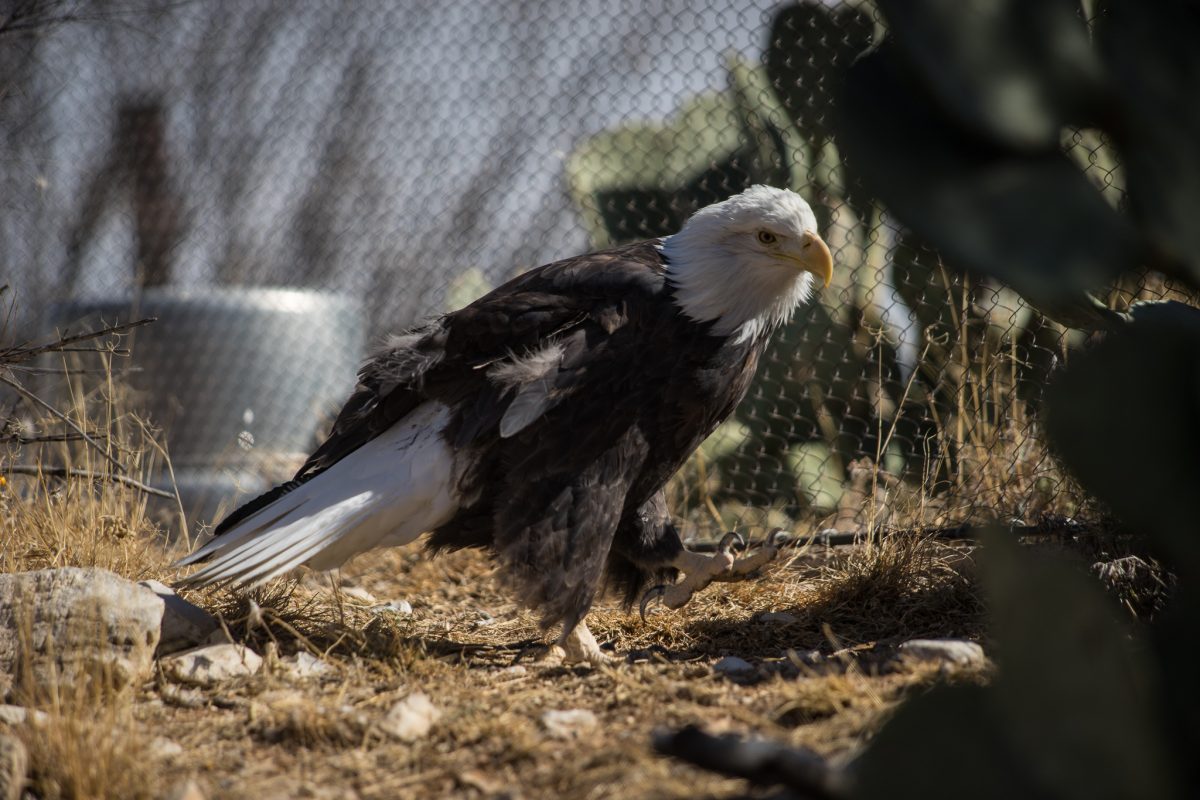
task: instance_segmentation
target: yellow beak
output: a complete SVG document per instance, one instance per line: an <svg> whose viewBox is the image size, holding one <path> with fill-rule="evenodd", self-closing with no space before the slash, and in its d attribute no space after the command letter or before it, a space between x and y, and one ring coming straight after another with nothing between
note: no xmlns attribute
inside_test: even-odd
<svg viewBox="0 0 1200 800"><path fill-rule="evenodd" d="M808 233L802 238L799 252L789 252L785 254L788 259L795 262L802 270L812 273L822 280L824 286L828 287L832 279L833 263L832 255L826 243L816 233Z"/></svg>

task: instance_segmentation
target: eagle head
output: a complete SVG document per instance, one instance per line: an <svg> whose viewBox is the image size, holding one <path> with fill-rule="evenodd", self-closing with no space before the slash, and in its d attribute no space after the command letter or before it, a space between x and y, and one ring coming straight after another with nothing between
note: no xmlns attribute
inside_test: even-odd
<svg viewBox="0 0 1200 800"><path fill-rule="evenodd" d="M730 198L697 211L677 234L664 238L662 251L667 261L667 275L677 302L685 315L698 322L712 322L712 334L753 338L786 322L796 308L811 296L816 279L828 287L832 274L832 255L817 231L816 218L810 206L797 193L758 184Z"/></svg>

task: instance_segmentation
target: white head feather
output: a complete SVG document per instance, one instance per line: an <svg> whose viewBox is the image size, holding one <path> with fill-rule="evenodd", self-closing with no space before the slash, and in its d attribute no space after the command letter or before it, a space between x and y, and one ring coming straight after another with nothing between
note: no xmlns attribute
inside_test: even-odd
<svg viewBox="0 0 1200 800"><path fill-rule="evenodd" d="M828 281L830 260L828 248L817 234L817 221L811 208L800 196L791 191L758 185L722 202L705 207L691 216L680 232L664 239L662 250L667 259L667 276L683 313L697 322L713 322L712 333L747 340L786 322L797 307L812 295L815 271Z"/></svg>

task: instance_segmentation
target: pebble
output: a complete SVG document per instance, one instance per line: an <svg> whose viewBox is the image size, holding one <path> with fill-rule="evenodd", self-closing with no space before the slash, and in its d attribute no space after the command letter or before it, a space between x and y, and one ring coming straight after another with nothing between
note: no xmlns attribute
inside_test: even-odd
<svg viewBox="0 0 1200 800"><path fill-rule="evenodd" d="M289 677L299 680L318 677L332 672L333 668L330 664L306 651L299 651L295 654L279 659L280 670Z"/></svg>
<svg viewBox="0 0 1200 800"><path fill-rule="evenodd" d="M207 704L206 698L198 689L182 687L174 684L163 684L159 690L160 697L165 704L181 708L193 709L202 707Z"/></svg>
<svg viewBox="0 0 1200 800"><path fill-rule="evenodd" d="M262 658L244 645L219 644L195 648L163 659L159 662L165 675L176 682L206 687L210 687L228 679L256 674L262 664Z"/></svg>
<svg viewBox="0 0 1200 800"><path fill-rule="evenodd" d="M163 736L156 736L149 742L149 751L154 757L164 760L172 760L178 758L184 754L184 748L178 743L173 740Z"/></svg>
<svg viewBox="0 0 1200 800"><path fill-rule="evenodd" d="M27 709L21 706L4 704L0 706L0 724L8 726L19 726L29 720L36 725L44 724L48 720L48 716L44 711Z"/></svg>
<svg viewBox="0 0 1200 800"><path fill-rule="evenodd" d="M187 780L186 782L176 785L167 796L167 800L206 800L205 795L194 780Z"/></svg>
<svg viewBox="0 0 1200 800"><path fill-rule="evenodd" d="M734 656L725 656L714 664L712 668L714 672L732 676L742 676L756 671L756 667L749 662L741 658Z"/></svg>
<svg viewBox="0 0 1200 800"><path fill-rule="evenodd" d="M585 709L569 709L565 710L552 710L544 712L541 717L541 722L547 733L552 739L568 740L580 738L598 725L598 721L594 713Z"/></svg>
<svg viewBox="0 0 1200 800"><path fill-rule="evenodd" d="M921 661L937 661L946 662L961 666L984 664L987 659L982 647L978 643L962 639L913 639L899 645L900 656Z"/></svg>
<svg viewBox="0 0 1200 800"><path fill-rule="evenodd" d="M424 693L415 692L393 705L378 727L384 733L403 742L413 742L427 735L441 716L440 710L436 708Z"/></svg>
<svg viewBox="0 0 1200 800"><path fill-rule="evenodd" d="M374 605L378 604L378 600L375 596L365 589L355 586L349 587L341 587L340 591L342 595L366 605Z"/></svg>
<svg viewBox="0 0 1200 800"><path fill-rule="evenodd" d="M400 600L375 605L369 608L370 613L378 614L391 613L401 615L411 615L413 611L411 604L405 600Z"/></svg>
<svg viewBox="0 0 1200 800"><path fill-rule="evenodd" d="M526 675L528 671L526 667L522 665L513 665L499 669L497 673L499 676L510 677L517 677Z"/></svg>

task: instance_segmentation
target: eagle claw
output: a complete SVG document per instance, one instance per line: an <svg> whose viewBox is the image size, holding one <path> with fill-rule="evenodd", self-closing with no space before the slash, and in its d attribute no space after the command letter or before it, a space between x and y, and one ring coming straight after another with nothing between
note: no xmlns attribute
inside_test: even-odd
<svg viewBox="0 0 1200 800"><path fill-rule="evenodd" d="M664 596L666 592L666 586L661 584L653 587L646 591L640 603L639 611L642 621L646 621L646 611L650 603L657 599L661 600Z"/></svg>
<svg viewBox="0 0 1200 800"><path fill-rule="evenodd" d="M739 533L735 531L730 531L723 536L717 547L717 551L724 554L731 554L735 552L743 551L748 547L745 538Z"/></svg>

